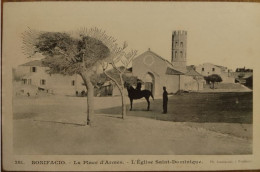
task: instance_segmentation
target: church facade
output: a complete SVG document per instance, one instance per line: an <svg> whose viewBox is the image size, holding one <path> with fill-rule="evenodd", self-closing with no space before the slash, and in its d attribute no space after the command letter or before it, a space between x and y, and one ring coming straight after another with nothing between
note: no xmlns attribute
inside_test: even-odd
<svg viewBox="0 0 260 172"><path fill-rule="evenodd" d="M171 63L162 57L155 53L149 49L134 59L132 66L133 75L138 77L138 79L143 80L142 89L146 89L151 90L155 97L159 97L162 96L163 90L164 85L167 89L168 93L175 93L180 90L193 91L198 91L203 89L204 80L202 75L195 71L195 68L186 65L187 59L187 31L174 31L172 35L172 54Z"/></svg>

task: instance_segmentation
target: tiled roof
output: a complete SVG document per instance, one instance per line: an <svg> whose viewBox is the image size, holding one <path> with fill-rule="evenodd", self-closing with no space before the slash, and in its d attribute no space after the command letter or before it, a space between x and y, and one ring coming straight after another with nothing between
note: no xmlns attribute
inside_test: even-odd
<svg viewBox="0 0 260 172"><path fill-rule="evenodd" d="M44 66L41 60L35 60L31 61L21 65L22 66Z"/></svg>
<svg viewBox="0 0 260 172"><path fill-rule="evenodd" d="M166 72L166 74L171 75L183 75L185 74L181 72L169 67L167 67Z"/></svg>
<svg viewBox="0 0 260 172"><path fill-rule="evenodd" d="M196 71L195 70L193 67L194 66L188 66L186 67L187 71L185 74L185 75L192 76L201 76L201 77L203 76Z"/></svg>
<svg viewBox="0 0 260 172"><path fill-rule="evenodd" d="M218 65L216 65L212 63L203 63L203 65L207 64L220 68L221 70L225 70L229 68L224 66Z"/></svg>

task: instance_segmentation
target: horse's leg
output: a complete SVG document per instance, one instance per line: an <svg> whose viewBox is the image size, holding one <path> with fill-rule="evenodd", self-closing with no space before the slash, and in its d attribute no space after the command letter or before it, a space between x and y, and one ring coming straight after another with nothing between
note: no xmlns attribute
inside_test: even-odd
<svg viewBox="0 0 260 172"><path fill-rule="evenodd" d="M132 108L133 99L130 99L130 110L131 112Z"/></svg>
<svg viewBox="0 0 260 172"><path fill-rule="evenodd" d="M149 97L145 97L145 99L146 99L148 104L147 109L148 112L150 108L150 104Z"/></svg>

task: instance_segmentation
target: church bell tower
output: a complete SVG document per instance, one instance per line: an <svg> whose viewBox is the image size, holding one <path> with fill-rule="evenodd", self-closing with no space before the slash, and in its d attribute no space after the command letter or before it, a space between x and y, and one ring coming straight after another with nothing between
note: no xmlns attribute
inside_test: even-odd
<svg viewBox="0 0 260 172"><path fill-rule="evenodd" d="M187 31L183 31L177 30L179 31L173 31L172 36L172 57L171 61L174 67L176 67L178 69L185 69L186 71L186 61L187 53L186 55L187 45Z"/></svg>

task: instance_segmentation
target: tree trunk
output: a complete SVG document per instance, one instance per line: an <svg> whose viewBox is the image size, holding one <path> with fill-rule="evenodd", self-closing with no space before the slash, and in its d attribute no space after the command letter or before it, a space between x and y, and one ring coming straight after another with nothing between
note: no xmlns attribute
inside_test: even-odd
<svg viewBox="0 0 260 172"><path fill-rule="evenodd" d="M89 125L90 125L91 121L91 118L94 113L94 88L90 80L90 78L88 78L87 81L87 120L86 124Z"/></svg>
<svg viewBox="0 0 260 172"><path fill-rule="evenodd" d="M122 119L125 119L126 115L126 100L125 100L124 87L121 91L121 95L122 105Z"/></svg>
<svg viewBox="0 0 260 172"><path fill-rule="evenodd" d="M122 110L121 115L122 115L122 119L125 119L126 115L126 106L124 90L124 82L122 76L122 74L118 74L120 75L120 81L121 85L113 78L105 72L104 73L105 75L113 81L119 90L121 95Z"/></svg>
<svg viewBox="0 0 260 172"><path fill-rule="evenodd" d="M124 90L123 86L121 87L117 85L118 90L119 89L121 96L121 105L122 103L121 107L122 111L121 110L122 119L125 119L126 115L126 104Z"/></svg>
<svg viewBox="0 0 260 172"><path fill-rule="evenodd" d="M120 78L121 86L120 90L121 89L120 93L121 92L122 106L122 119L125 119L126 115L126 104L125 100L124 87L124 83L122 75L122 73L120 73Z"/></svg>
<svg viewBox="0 0 260 172"><path fill-rule="evenodd" d="M94 88L91 82L90 76L86 74L83 74L81 75L85 85L86 85L87 93L87 118L85 124L86 125L90 125L91 123L91 118L94 113Z"/></svg>

